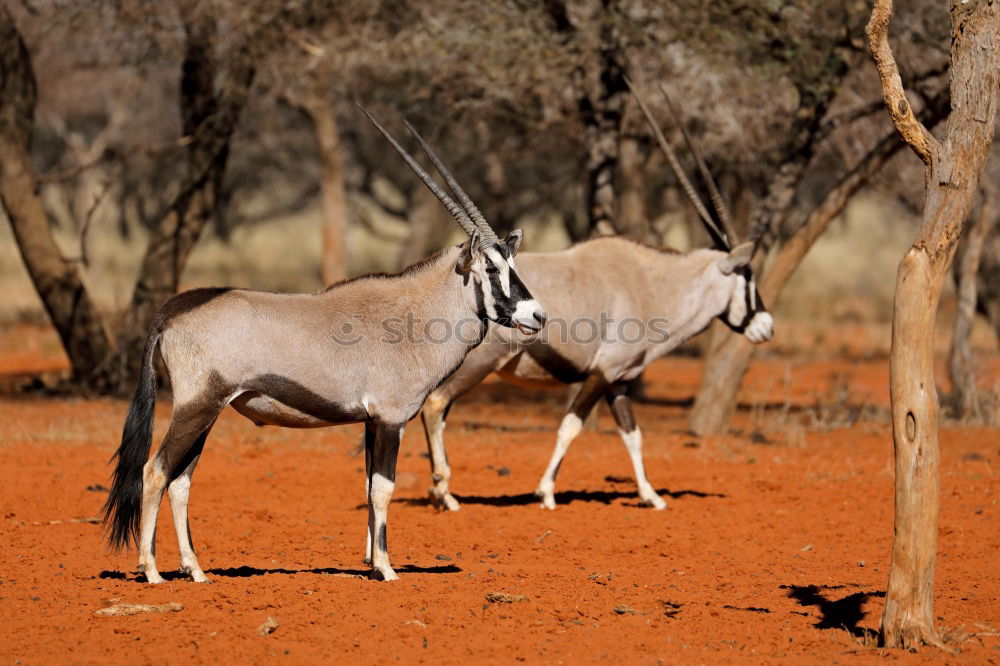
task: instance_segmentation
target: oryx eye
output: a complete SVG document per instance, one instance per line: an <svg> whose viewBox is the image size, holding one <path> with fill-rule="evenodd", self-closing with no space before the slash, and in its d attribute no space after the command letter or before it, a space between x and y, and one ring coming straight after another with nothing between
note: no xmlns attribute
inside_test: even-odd
<svg viewBox="0 0 1000 666"><path fill-rule="evenodd" d="M487 274L491 274L491 275L499 273L499 268L495 265L491 263L488 263L486 269Z"/></svg>

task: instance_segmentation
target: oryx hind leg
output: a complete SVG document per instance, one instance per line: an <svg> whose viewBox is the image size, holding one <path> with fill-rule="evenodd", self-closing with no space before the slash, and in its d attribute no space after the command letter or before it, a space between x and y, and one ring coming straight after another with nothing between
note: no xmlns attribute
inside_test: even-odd
<svg viewBox="0 0 1000 666"><path fill-rule="evenodd" d="M430 501L436 508L449 511L456 511L460 509L460 504L450 492L449 485L452 476L444 440L446 420L455 400L479 383L488 375L509 358L509 354L497 355L498 349L492 346L487 347L488 342L470 353L459 369L437 388L428 395L420 413L425 432L431 465L432 485L429 490Z"/></svg>
<svg viewBox="0 0 1000 666"><path fill-rule="evenodd" d="M643 503L658 510L666 509L667 504L656 492L648 480L645 473L642 450L642 434L635 420L627 390L626 385L616 385L605 394L606 400L615 419L619 433L631 459L638 488L638 494Z"/></svg>
<svg viewBox="0 0 1000 666"><path fill-rule="evenodd" d="M141 509L138 570L151 583L160 583L164 580L157 570L155 559L155 535L158 513L163 494L168 484L178 478L190 467L192 472L194 459L189 454L194 447L202 445L207 434L222 408L222 403L200 401L196 402L175 402L172 419L166 435L157 450L145 465L143 471L143 493ZM188 527L184 519L184 528L186 533ZM184 496L186 510L186 490Z"/></svg>
<svg viewBox="0 0 1000 666"><path fill-rule="evenodd" d="M188 515L188 506L191 481L194 470L198 463L208 434L207 430L198 437L186 456L184 461L180 463L183 467L179 474L169 483L168 492L179 549L181 571L186 574L195 582L209 582L198 562L193 547Z"/></svg>
<svg viewBox="0 0 1000 666"><path fill-rule="evenodd" d="M448 413L452 404L450 397L440 391L434 391L427 398L421 411L421 418L425 432L431 464L431 476L433 485L429 489L429 497L432 505L436 508L448 511L457 511L461 506L449 491L451 472L444 443L444 432Z"/></svg>
<svg viewBox="0 0 1000 666"><path fill-rule="evenodd" d="M369 538L371 545L371 562L374 577L386 581L399 579L390 564L387 543L387 514L395 484L396 461L404 426L376 423L374 443L369 466L368 495L369 518L368 522Z"/></svg>
<svg viewBox="0 0 1000 666"><path fill-rule="evenodd" d="M589 376L582 384L571 404L558 429L556 443L552 456L535 493L542 501L542 508L554 509L556 505L554 495L555 480L564 457L571 443L580 432L584 422L598 400L606 389L607 384L603 377L596 373Z"/></svg>

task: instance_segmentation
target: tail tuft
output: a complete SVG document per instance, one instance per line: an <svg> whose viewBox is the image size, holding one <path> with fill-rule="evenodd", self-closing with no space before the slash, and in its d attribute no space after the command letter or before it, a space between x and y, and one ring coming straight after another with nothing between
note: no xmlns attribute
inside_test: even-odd
<svg viewBox="0 0 1000 666"><path fill-rule="evenodd" d="M113 473L112 487L104 507L104 523L109 544L113 550L118 551L129 548L130 542L138 542L143 486L143 469L148 457L152 442L152 431L156 392L156 379L153 364L153 354L159 338L159 333L151 330L143 352L143 359L139 380L124 425L121 443L111 460L118 460Z"/></svg>

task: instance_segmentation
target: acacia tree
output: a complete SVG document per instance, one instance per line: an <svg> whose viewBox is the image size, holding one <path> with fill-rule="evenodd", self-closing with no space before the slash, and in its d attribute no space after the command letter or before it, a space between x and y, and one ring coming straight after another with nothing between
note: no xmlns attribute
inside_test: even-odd
<svg viewBox="0 0 1000 666"><path fill-rule="evenodd" d="M37 85L29 53L6 6L0 6L0 156L0 201L9 218L23 259L37 291L59 335L72 366L74 380L101 389L108 383L101 371L111 351L110 341L100 315L85 288L77 266L63 257L56 244L38 193L38 180L33 167L29 148L37 99Z"/></svg>
<svg viewBox="0 0 1000 666"><path fill-rule="evenodd" d="M627 90L625 82L626 56L622 44L620 6L618 0L601 0L593 6L588 6L589 16L575 17L564 0L547 0L546 5L556 32L573 41L572 48L577 51L577 62L572 74L578 109L584 128L586 156L585 169L588 230L591 234L606 235L615 234L617 217L615 179L620 156Z"/></svg>
<svg viewBox="0 0 1000 666"><path fill-rule="evenodd" d="M879 108L868 104L847 111L835 110L848 76L860 62L861 54L857 40L867 14L867 4L847 1L840 5L830 5L825 14L814 22L797 22L798 14L780 13L774 16L764 10L765 27L752 31L752 40L762 40L779 52L772 57L785 66L797 92L798 104L791 126L762 199L754 207L750 235L760 239L764 251L777 241L779 250L767 266L758 266L759 284L762 298L773 310L784 287L812 245L842 211L848 202L888 161L901 145L893 134L877 137L869 150L854 161L846 161L831 173L829 165L818 158L820 147L838 132L853 132L855 123ZM754 346L739 336L733 336L723 327L714 325L710 338L701 382L690 417L691 430L701 435L718 434L727 428L735 409L739 390L754 353ZM947 106L947 93L925 91L924 121L934 124L942 118ZM803 196L811 172L822 168L829 175L814 202ZM942 68L934 66L912 76L913 80L926 84L939 76ZM799 222L788 230L787 225L797 208Z"/></svg>
<svg viewBox="0 0 1000 666"><path fill-rule="evenodd" d="M223 61L215 47L220 38L217 13L212 5L194 0L180 0L178 7L185 37L180 88L183 135L186 139L187 170L178 193L163 213L149 242L118 341L120 364L114 375L127 386L138 373L142 344L156 311L177 290L182 272L190 253L208 221L218 213L231 141L255 74L251 35L237 35L237 44Z"/></svg>
<svg viewBox="0 0 1000 666"><path fill-rule="evenodd" d="M2 179L3 200L24 260L38 292L65 346L75 382L100 391L121 392L130 388L137 370L145 335L155 312L177 289L190 252L208 222L220 216L226 201L224 182L232 138L248 96L261 46L278 43L277 34L309 12L304 4L288 8L282 3L261 3L248 12L220 1L176 0L176 24L164 28L162 7L141 5L101 6L105 10L129 15L136 25L147 25L166 33L176 28L183 36L179 88L181 137L176 142L185 152L177 187L157 183L154 187L174 190L154 217L151 235L128 306L117 320L117 345L111 345L109 332L85 287L76 265L63 257L55 243L36 188L37 180L27 147L34 126L35 82L30 57L6 8L0 18L3 31L4 85L12 94L0 97L0 113L12 120L3 127L3 138L11 148L0 152L0 168L9 176Z"/></svg>
<svg viewBox="0 0 1000 666"><path fill-rule="evenodd" d="M916 239L899 264L895 292L890 363L890 387L895 467L894 535L886 602L881 624L881 639L885 646L914 648L923 644L941 645L933 623L933 588L940 500L939 495L938 399L934 377L933 333L940 293L954 255L965 219L971 210L981 174L992 143L1000 94L1000 4L989 0L952 0L950 7L951 35L950 78L952 109L942 140L938 140L915 116L904 91L887 36L893 9L892 0L876 0L866 31L881 83L885 104L896 129L925 165L926 196L921 226Z"/></svg>
<svg viewBox="0 0 1000 666"><path fill-rule="evenodd" d="M750 236L759 239L763 256L792 210L799 188L828 129L827 113L860 55L851 38L861 27L864 15L862 4L849 0L833 8L833 15L803 22L802 7L791 7L798 11L772 12L763 7L745 11L752 17L754 28L749 34L750 45L787 71L798 101L763 196L754 206L750 226ZM698 434L715 434L727 427L736 403L739 387L749 365L752 347L719 325L713 325L701 383L690 416L691 429ZM771 309L781 285L771 292L762 288L762 296Z"/></svg>

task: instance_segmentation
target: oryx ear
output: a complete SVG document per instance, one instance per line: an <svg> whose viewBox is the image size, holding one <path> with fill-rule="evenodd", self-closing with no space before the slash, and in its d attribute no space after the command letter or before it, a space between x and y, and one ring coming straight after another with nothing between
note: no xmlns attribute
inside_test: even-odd
<svg viewBox="0 0 1000 666"><path fill-rule="evenodd" d="M516 255L523 238L523 231L520 229L515 229L509 232L504 240L510 252L511 257L517 256Z"/></svg>
<svg viewBox="0 0 1000 666"><path fill-rule="evenodd" d="M728 275L738 268L749 265L753 255L755 247L753 242L749 241L742 244L731 250L728 255L719 260L719 267L722 273Z"/></svg>
<svg viewBox="0 0 1000 666"><path fill-rule="evenodd" d="M459 259L459 267L463 270L468 270L474 261L481 253L478 246L481 238L481 234L479 230L475 230L468 241L462 248Z"/></svg>

